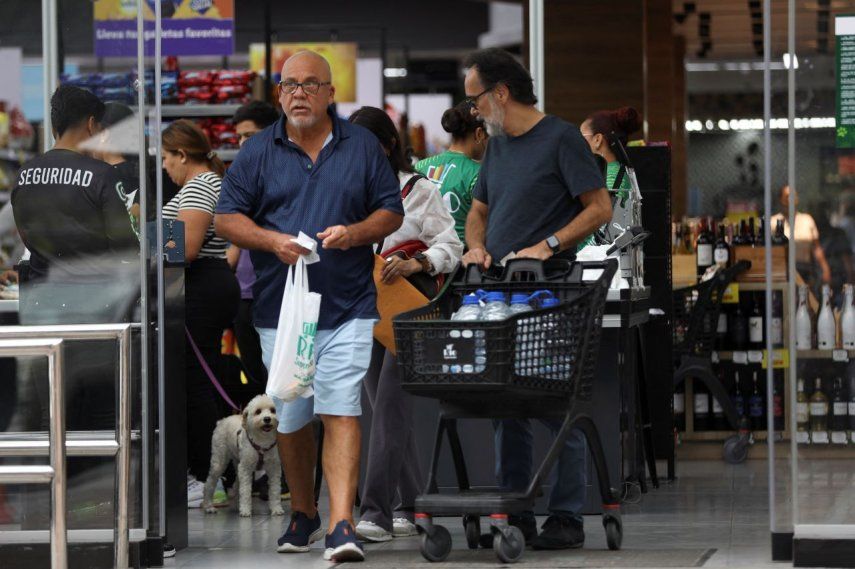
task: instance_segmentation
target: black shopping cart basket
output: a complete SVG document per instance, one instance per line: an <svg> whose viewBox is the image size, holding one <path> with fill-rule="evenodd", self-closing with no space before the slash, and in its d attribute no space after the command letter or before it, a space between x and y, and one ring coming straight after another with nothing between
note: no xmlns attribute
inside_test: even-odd
<svg viewBox="0 0 855 569"><path fill-rule="evenodd" d="M726 389L712 369L712 353L714 349L719 318L725 290L739 275L751 267L750 261L742 260L727 268L719 271L710 279L691 286L673 290L673 338L674 369L673 384L675 388L689 378L702 382L721 406L729 423L739 433L726 440L723 449L723 457L728 463L737 464L746 459L751 438L747 420L739 417L737 410ZM669 464L669 477L673 478L673 465Z"/></svg>
<svg viewBox="0 0 855 569"><path fill-rule="evenodd" d="M414 394L439 399L441 411L425 493L416 498L416 523L421 534L421 553L430 561L444 561L451 549L451 537L446 528L432 523L432 516L463 516L468 546L474 549L480 546L480 516L489 516L494 550L501 562L516 562L523 554L525 543L521 530L508 524L508 515L532 510L541 485L559 455L572 428L583 431L595 464L603 503L603 521L610 549L619 549L623 535L619 503L611 489L601 441L589 411L607 291L618 266L617 261L589 262L511 260L502 272L483 273L472 265L458 276L439 297L425 307L399 315L393 321L402 388ZM524 492L505 492L495 488L471 490L456 422L460 418L538 418L563 416L563 423L547 454ZM518 314L501 321L455 321L450 319L465 295L478 291L530 294L549 289L561 302L557 305ZM448 435L459 489L457 494L439 494L436 476L443 435Z"/></svg>

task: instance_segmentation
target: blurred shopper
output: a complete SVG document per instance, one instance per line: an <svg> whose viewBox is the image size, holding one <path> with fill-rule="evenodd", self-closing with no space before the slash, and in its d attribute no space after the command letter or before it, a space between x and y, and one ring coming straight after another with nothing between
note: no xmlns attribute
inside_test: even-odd
<svg viewBox="0 0 855 569"><path fill-rule="evenodd" d="M475 52L466 60L465 90L474 112L483 118L491 138L473 194L473 204L466 223L466 238L469 249L463 260L465 264L476 264L485 269L513 252L518 257L546 260L553 257L573 259L578 243L611 218L612 210L609 196L593 155L578 128L554 116L546 115L536 109L532 80L527 70L509 53L495 48ZM586 445L582 432L573 430L558 459L555 478L548 506L550 514L539 536L533 512L511 517L510 522L522 530L527 542L537 548L550 549L581 547L584 541L581 512L585 502L586 470ZM524 491L532 476L532 431L529 419L495 420L496 433L497 472L500 484L505 490ZM556 434L562 422L557 419L541 419Z"/></svg>
<svg viewBox="0 0 855 569"><path fill-rule="evenodd" d="M250 138L238 154L226 176L216 218L218 232L240 247L249 249L256 272L254 322L261 340L263 360L270 369L287 268L308 251L291 241L300 231L322 242L319 248L320 262L307 266L310 289L322 295L317 334L315 338L316 370L312 397L286 402L274 399L279 419L278 447L291 492L292 517L278 543L279 552L308 552L310 544L325 535L313 493L316 446L311 420L318 413L324 424L323 466L330 493L330 521L324 558L338 562L364 559L364 552L354 533L352 515L359 470L360 444L361 384L370 362L373 328L377 318L372 247L401 226L403 211L398 183L377 140L369 132L334 116L329 110L335 91L329 64L320 54L303 50L284 62L278 97L286 116L272 127Z"/></svg>
<svg viewBox="0 0 855 569"><path fill-rule="evenodd" d="M368 541L379 542L417 534L414 518L415 497L424 489L412 419L413 408L411 397L402 390L395 356L374 340L371 361L364 383L373 412L367 465L360 512L361 520L356 528L358 536ZM463 252L463 246L455 231L453 218L446 208L437 187L414 170L406 158L393 121L383 110L372 107L362 107L349 117L350 122L368 129L377 137L398 177L404 208L404 221L400 229L386 238L381 246L382 256L388 260L382 274L384 283L420 275L426 277L419 288L431 287L425 294L431 298L437 294L436 276L455 271Z"/></svg>
<svg viewBox="0 0 855 569"><path fill-rule="evenodd" d="M93 93L80 88L65 85L58 88L51 98L51 121L56 141L53 149L29 161L21 169L10 199L17 229L31 255L20 275L20 323L27 325L110 323L130 321L139 297L139 244L124 204L125 195L121 180L109 165L81 153L80 146L101 132L105 106ZM70 430L114 429L115 425L115 343L109 342L70 343L65 350L64 386L67 403L66 427ZM30 376L40 404L40 415L36 429L47 429L49 410L45 360L32 361Z"/></svg>
<svg viewBox="0 0 855 569"><path fill-rule="evenodd" d="M621 165L611 146L610 138L614 137L626 148L628 136L638 131L642 125L641 117L635 109L630 107L624 107L613 111L603 110L595 112L587 117L580 127L580 131L594 154L602 158L606 165L605 176L607 188L612 196L613 214L613 221L624 227L626 215L624 211L628 204L628 199L632 188L629 176L624 173L618 181ZM620 234L620 230L613 231L608 223L597 231L603 243L611 243ZM582 243L578 248L596 242L595 237L591 236Z"/></svg>
<svg viewBox="0 0 855 569"><path fill-rule="evenodd" d="M188 337L185 346L185 377L187 398L188 506L196 507L201 503L203 482L207 478L210 461L211 439L216 422L221 416L216 390L203 364L207 364L216 376L222 376L221 338L224 329L230 326L234 320L240 300L240 287L226 260L227 241L215 234L213 222L214 211L219 198L225 166L212 150L207 136L193 123L187 120L178 120L167 127L162 134L163 164L167 174L181 189L163 208L163 219L183 221L185 237L185 318Z"/></svg>
<svg viewBox="0 0 855 569"><path fill-rule="evenodd" d="M833 226L827 213L833 204L825 204L819 208L815 219L820 239L820 243L824 257L829 267L831 275L830 283L833 293L833 301L836 306L842 307L844 298L842 289L844 284L855 282L855 263L849 241L845 229Z"/></svg>
<svg viewBox="0 0 855 569"><path fill-rule="evenodd" d="M471 112L471 106L465 102L443 112L441 125L452 137L452 142L447 151L420 161L416 164L415 169L437 185L442 195L445 204L455 221L455 229L461 242L465 241L465 223L472 201L472 190L477 180L481 160L486 149L488 137L483 121Z"/></svg>
<svg viewBox="0 0 855 569"><path fill-rule="evenodd" d="M789 185L784 185L780 191L780 197L781 213L774 215L771 221L771 227L775 227L779 219L783 221L785 235L790 239L795 239L796 263L796 269L813 290L817 290L816 275L818 269L822 284L831 284L831 271L820 242L820 234L814 219L810 214L798 211L798 195L795 195L795 232L791 231L788 217L791 191Z"/></svg>
<svg viewBox="0 0 855 569"><path fill-rule="evenodd" d="M229 264L235 271L241 290L241 300L234 324L235 335L240 353L240 358L253 386L240 398L239 405L247 403L256 395L263 393L267 380L267 372L262 360L260 341L252 322L253 298L253 288L256 278L249 251L232 245L227 252ZM279 119L279 112L269 103L261 101L253 101L240 107L232 118L241 146L252 136L272 125Z"/></svg>

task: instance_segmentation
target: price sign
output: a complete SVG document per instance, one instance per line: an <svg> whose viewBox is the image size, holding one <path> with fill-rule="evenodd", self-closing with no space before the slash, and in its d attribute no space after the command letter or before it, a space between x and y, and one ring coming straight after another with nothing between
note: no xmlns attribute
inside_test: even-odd
<svg viewBox="0 0 855 569"><path fill-rule="evenodd" d="M722 303L729 304L737 304L739 301L739 284L736 282L732 282L724 291L722 299Z"/></svg>
<svg viewBox="0 0 855 569"><path fill-rule="evenodd" d="M711 362L715 364L715 363L719 363L720 361L719 355L717 351L712 351L711 354Z"/></svg>
<svg viewBox="0 0 855 569"><path fill-rule="evenodd" d="M834 349L832 353L832 358L834 362L840 362L847 363L849 360L848 351L844 349Z"/></svg>
<svg viewBox="0 0 855 569"><path fill-rule="evenodd" d="M772 359L773 369L785 369L789 368L789 351L786 349L777 349L772 351ZM766 369L768 365L767 351L763 351L763 360L762 365L763 369Z"/></svg>
<svg viewBox="0 0 855 569"><path fill-rule="evenodd" d="M760 350L750 350L747 355L748 361L751 363L762 363L764 359L764 352Z"/></svg>
<svg viewBox="0 0 855 569"><path fill-rule="evenodd" d="M743 351L733 351L733 362L736 364L740 364L744 365L748 363L748 353Z"/></svg>

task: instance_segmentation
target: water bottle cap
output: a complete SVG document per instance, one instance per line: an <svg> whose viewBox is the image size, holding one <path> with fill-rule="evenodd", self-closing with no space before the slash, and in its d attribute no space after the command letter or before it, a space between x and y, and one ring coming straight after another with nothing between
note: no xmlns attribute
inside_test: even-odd
<svg viewBox="0 0 855 569"><path fill-rule="evenodd" d="M462 301L462 305L465 306L477 305L479 302L479 298L475 293L464 296Z"/></svg>
<svg viewBox="0 0 855 569"><path fill-rule="evenodd" d="M552 297L554 298L547 298L542 301L542 307L545 308L549 308L554 307L560 304L560 300L556 298Z"/></svg>
<svg viewBox="0 0 855 569"><path fill-rule="evenodd" d="M506 302L506 297L505 293L501 292L488 292L485 299L486 302Z"/></svg>
<svg viewBox="0 0 855 569"><path fill-rule="evenodd" d="M514 293L516 294L512 294L511 300L511 304L528 304L529 298L527 294Z"/></svg>

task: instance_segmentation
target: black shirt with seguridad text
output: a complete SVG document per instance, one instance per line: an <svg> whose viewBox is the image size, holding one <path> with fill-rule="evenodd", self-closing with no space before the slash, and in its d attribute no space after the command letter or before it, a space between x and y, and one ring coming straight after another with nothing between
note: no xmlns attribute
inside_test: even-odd
<svg viewBox="0 0 855 569"><path fill-rule="evenodd" d="M126 205L125 188L114 168L108 164L70 150L54 149L27 162L19 172L11 198L16 225L24 243L31 253L30 274L33 279L49 279L58 282L81 283L97 281L112 273L117 263L136 262L139 249L139 241L133 229Z"/></svg>

